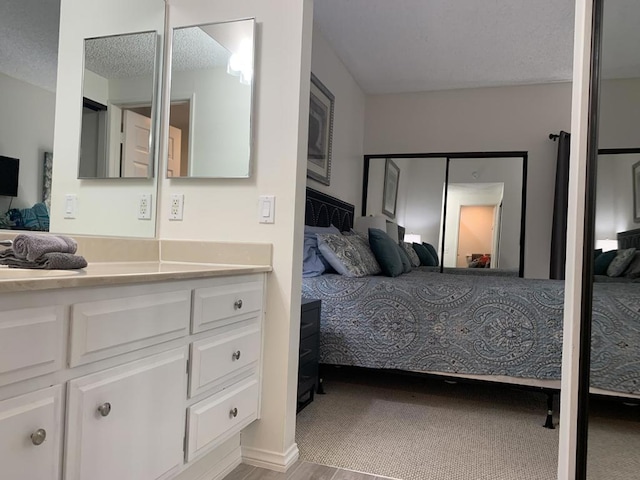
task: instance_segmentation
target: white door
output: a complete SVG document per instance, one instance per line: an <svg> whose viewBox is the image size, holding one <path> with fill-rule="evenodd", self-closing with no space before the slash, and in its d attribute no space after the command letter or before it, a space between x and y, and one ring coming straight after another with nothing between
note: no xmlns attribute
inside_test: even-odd
<svg viewBox="0 0 640 480"><path fill-rule="evenodd" d="M56 480L60 478L61 417L62 419L61 386L56 386L0 402L0 477L9 480Z"/></svg>
<svg viewBox="0 0 640 480"><path fill-rule="evenodd" d="M145 178L150 176L150 149L151 119L142 115L136 113L129 110L123 110L123 144L122 148L123 154L122 177L143 177Z"/></svg>
<svg viewBox="0 0 640 480"><path fill-rule="evenodd" d="M186 367L186 347L69 381L67 430L65 456L65 480L155 480L183 463L183 441L185 430Z"/></svg>
<svg viewBox="0 0 640 480"><path fill-rule="evenodd" d="M181 157L182 135L182 130L170 125L169 129L168 156L167 177L181 177Z"/></svg>

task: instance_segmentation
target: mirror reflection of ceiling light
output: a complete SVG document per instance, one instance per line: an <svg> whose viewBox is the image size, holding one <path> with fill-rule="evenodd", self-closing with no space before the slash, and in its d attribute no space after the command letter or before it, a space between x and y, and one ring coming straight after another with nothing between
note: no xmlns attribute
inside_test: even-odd
<svg viewBox="0 0 640 480"><path fill-rule="evenodd" d="M252 63L253 55L253 47L249 39L243 39L241 42L237 51L232 54L228 62L227 69L227 73L240 77L240 83L247 85L251 85L253 74L253 67Z"/></svg>

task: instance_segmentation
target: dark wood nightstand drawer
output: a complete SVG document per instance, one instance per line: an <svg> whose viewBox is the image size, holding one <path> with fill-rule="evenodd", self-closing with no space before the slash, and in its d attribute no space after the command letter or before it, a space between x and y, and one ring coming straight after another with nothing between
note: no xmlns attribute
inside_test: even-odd
<svg viewBox="0 0 640 480"><path fill-rule="evenodd" d="M299 367L298 384L298 396L310 390L315 388L317 382L318 374L318 366L317 362L313 363L308 363L305 365Z"/></svg>
<svg viewBox="0 0 640 480"><path fill-rule="evenodd" d="M301 317L300 336L301 340L306 338L318 332L319 330L319 319L320 321L319 309L312 309L301 312Z"/></svg>
<svg viewBox="0 0 640 480"><path fill-rule="evenodd" d="M318 362L319 346L319 334L315 334L311 336L304 339L300 341L299 360L299 365L300 367L310 362Z"/></svg>

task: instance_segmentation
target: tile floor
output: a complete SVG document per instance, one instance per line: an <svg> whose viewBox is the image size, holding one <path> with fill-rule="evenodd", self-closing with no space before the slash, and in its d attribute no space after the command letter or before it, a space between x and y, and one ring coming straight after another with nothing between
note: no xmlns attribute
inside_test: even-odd
<svg viewBox="0 0 640 480"><path fill-rule="evenodd" d="M384 480L388 477L382 477L325 466L302 461L298 461L287 473L281 473L272 471L243 464L239 466L223 480Z"/></svg>

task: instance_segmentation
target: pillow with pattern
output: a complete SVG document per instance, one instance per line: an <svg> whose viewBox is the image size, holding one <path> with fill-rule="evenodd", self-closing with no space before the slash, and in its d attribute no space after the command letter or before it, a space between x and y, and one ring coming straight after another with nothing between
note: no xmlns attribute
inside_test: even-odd
<svg viewBox="0 0 640 480"><path fill-rule="evenodd" d="M613 277L617 277L623 274L623 272L627 269L634 257L636 249L634 248L627 249L618 250L616 255L607 268L606 276Z"/></svg>
<svg viewBox="0 0 640 480"><path fill-rule="evenodd" d="M412 267L419 267L420 265L420 260L417 254L413 248L410 244L405 242L401 244L402 247L407 254L411 262Z"/></svg>
<svg viewBox="0 0 640 480"><path fill-rule="evenodd" d="M339 234L317 234L318 243L318 247L323 256L329 263L339 274L350 277L361 277L369 275L377 275L381 273L381 269L369 245L368 241L364 239L359 235L355 235L347 236Z"/></svg>

